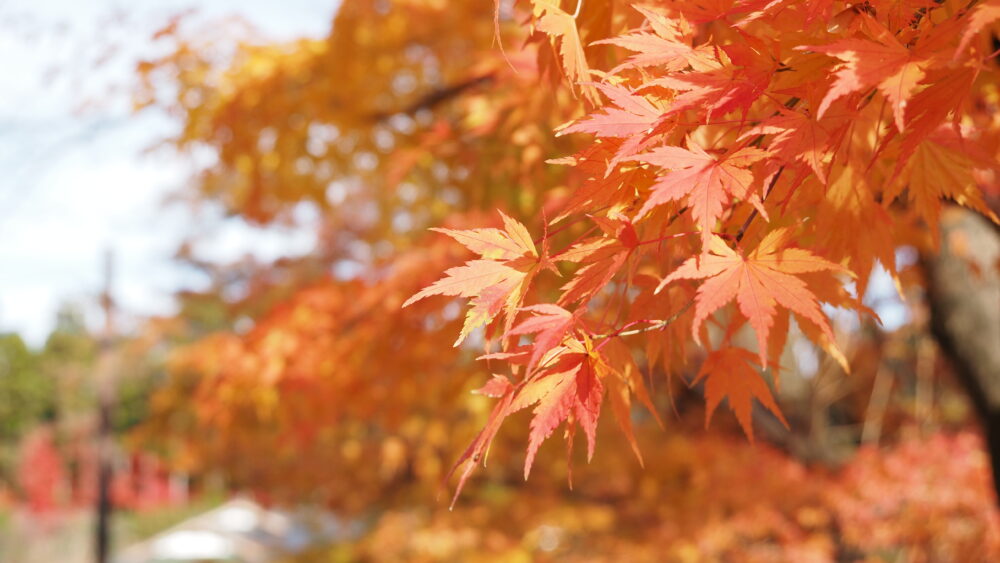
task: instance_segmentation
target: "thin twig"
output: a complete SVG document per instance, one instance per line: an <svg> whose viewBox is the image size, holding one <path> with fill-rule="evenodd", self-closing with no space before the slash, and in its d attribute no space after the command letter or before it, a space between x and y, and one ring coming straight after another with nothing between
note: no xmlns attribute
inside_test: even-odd
<svg viewBox="0 0 1000 563"><path fill-rule="evenodd" d="M739 230L735 238L736 242L740 242L743 238L752 221L759 214L758 209L754 208ZM784 166L781 166L772 178L766 190L762 199L762 203L766 199L773 189L785 168Z"/></svg>
<svg viewBox="0 0 1000 563"><path fill-rule="evenodd" d="M678 311L666 319L654 321L644 321L654 323L649 326L637 329L629 330L623 330L632 325L626 325L620 329L610 333L592 336L592 340L598 340L608 338L629 336L662 329L674 322L689 309L694 303L694 299L691 299Z"/></svg>

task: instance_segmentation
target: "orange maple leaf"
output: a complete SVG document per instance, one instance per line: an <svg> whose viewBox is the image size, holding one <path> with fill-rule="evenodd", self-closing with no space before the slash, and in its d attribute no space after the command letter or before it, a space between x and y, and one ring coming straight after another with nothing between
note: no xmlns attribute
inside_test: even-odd
<svg viewBox="0 0 1000 563"><path fill-rule="evenodd" d="M533 12L537 18L536 23L538 29L551 37L553 41L558 40L558 48L564 72L574 86L578 85L585 97L596 105L600 105L600 100L595 89L589 84L578 84L590 80L590 72L577 26L577 19L575 15L567 13L560 8L557 1L547 0L533 0Z"/></svg>
<svg viewBox="0 0 1000 563"><path fill-rule="evenodd" d="M901 44L889 33L883 33L883 43L862 39L843 39L825 46L811 46L802 48L836 57L844 62L835 73L836 79L817 109L817 116L822 117L833 102L843 96L875 87L887 98L893 109L894 121L899 131L904 131L906 106L924 75L926 62Z"/></svg>
<svg viewBox="0 0 1000 563"><path fill-rule="evenodd" d="M473 391L473 393L493 398L500 398L504 396L513 389L513 386L507 377L498 374L494 374L490 381L481 388Z"/></svg>
<svg viewBox="0 0 1000 563"><path fill-rule="evenodd" d="M948 128L943 128L917 146L905 167L899 166L902 170L899 180L887 188L884 195L889 202L899 196L905 187L917 213L926 221L936 241L939 225L939 217L942 199L949 199L975 210L997 223L997 217L985 202L974 178L974 170L977 164L984 168L989 167L988 154L977 163L975 159L976 153Z"/></svg>
<svg viewBox="0 0 1000 563"><path fill-rule="evenodd" d="M638 31L617 37L596 42L593 44L613 44L634 52L627 60L610 72L615 75L621 70L629 68L655 66L668 72L681 70L689 65L691 57L695 55L695 50L684 41L684 36L691 32L689 24L681 19L668 17L641 6L632 6L645 17L654 33Z"/></svg>
<svg viewBox="0 0 1000 563"><path fill-rule="evenodd" d="M471 307L467 313L463 328L454 346L458 345L475 329L489 323L503 310L506 320L505 333L509 330L517 310L523 302L526 290L537 271L548 264L546 256L540 256L527 230L522 224L500 212L504 222L505 230L490 228L466 230L434 229L453 238L483 258L446 270L444 277L410 297L402 306L405 307L429 296L440 295L471 298Z"/></svg>
<svg viewBox="0 0 1000 563"><path fill-rule="evenodd" d="M692 330L695 340L700 342L699 327L714 312L735 299L741 312L748 320L757 335L761 365L767 366L767 340L779 305L819 326L830 342L834 341L832 331L814 295L802 280L792 274L825 271L847 271L840 266L799 248L783 248L791 234L789 229L777 229L766 236L757 248L746 257L733 250L719 237L711 235L706 254L690 258L661 282L656 291L660 291L670 282L680 279L705 279L696 295L696 307Z"/></svg>
<svg viewBox="0 0 1000 563"><path fill-rule="evenodd" d="M577 132L589 132L601 137L627 137L645 132L660 118L662 112L644 97L635 94L623 87L600 84L594 84L616 107L605 106L600 110L604 113L593 113L559 131L559 135Z"/></svg>
<svg viewBox="0 0 1000 563"><path fill-rule="evenodd" d="M756 398L761 404L775 415L787 428L788 424L775 401L767 384L761 375L753 366L754 354L742 348L729 347L711 352L703 363L695 382L705 380L706 410L706 428L713 414L723 399L728 398L729 407L734 413L747 436L753 443L752 410L752 399Z"/></svg>
<svg viewBox="0 0 1000 563"><path fill-rule="evenodd" d="M758 195L752 191L753 175L748 166L770 155L767 151L751 147L746 147L718 157L709 154L692 142L688 142L690 150L672 146L660 147L637 157L638 161L655 165L670 171L652 186L652 192L637 215L641 217L658 205L671 201L686 198L692 210L692 216L702 232L702 242L707 245L717 221L732 197L747 199L766 217Z"/></svg>
<svg viewBox="0 0 1000 563"><path fill-rule="evenodd" d="M572 447L572 433L577 424L584 430L588 448L588 460L592 457L596 443L596 430L605 388L597 368L603 361L588 341L566 340L565 345L557 348L552 357L558 359L543 372L537 373L516 386L503 377L496 375L477 393L499 398L485 426L451 469L446 479L464 465L452 502L452 506L475 466L486 457L491 443L506 417L527 407L534 406L524 470L525 480L528 476L539 447L562 422L567 422L568 449ZM634 391L643 403L653 408L643 387ZM634 386L634 381L624 381L626 385Z"/></svg>
<svg viewBox="0 0 1000 563"><path fill-rule="evenodd" d="M595 237L578 243L564 252L558 255L557 260L584 264L562 288L563 293L558 302L561 305L587 301L603 289L622 268L626 261L638 244L638 236L633 224L626 221L595 217L592 219L605 229L605 237Z"/></svg>
<svg viewBox="0 0 1000 563"><path fill-rule="evenodd" d="M787 163L797 162L807 165L816 175L822 183L826 184L826 174L824 170L829 152L829 134L821 123L800 112L779 108L779 115L770 117L740 137L742 139L759 135L774 135L768 148L775 156Z"/></svg>
<svg viewBox="0 0 1000 563"><path fill-rule="evenodd" d="M959 54L962 53L972 40L974 36L996 20L1000 19L1000 0L990 0L975 7L968 19L959 44L954 56L958 58Z"/></svg>

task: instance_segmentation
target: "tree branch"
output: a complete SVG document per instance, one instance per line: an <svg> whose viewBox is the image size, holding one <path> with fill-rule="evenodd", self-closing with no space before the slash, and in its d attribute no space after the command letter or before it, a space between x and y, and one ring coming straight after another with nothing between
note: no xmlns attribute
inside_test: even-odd
<svg viewBox="0 0 1000 563"><path fill-rule="evenodd" d="M453 85L444 87L427 93L406 107L395 111L374 113L371 117L372 121L380 122L394 115L402 114L409 115L424 109L429 109L458 96L468 90L493 81L496 77L491 73L466 80Z"/></svg>

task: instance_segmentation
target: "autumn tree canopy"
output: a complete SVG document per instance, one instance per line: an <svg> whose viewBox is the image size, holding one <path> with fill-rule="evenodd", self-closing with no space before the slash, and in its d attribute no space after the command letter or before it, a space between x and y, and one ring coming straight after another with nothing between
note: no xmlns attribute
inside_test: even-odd
<svg viewBox="0 0 1000 563"><path fill-rule="evenodd" d="M526 478L540 443L565 422L570 449L576 427L585 433L589 458L593 455L596 423L606 395L617 402L620 425L630 439L629 395L650 404L630 354L608 344L631 337L646 341L648 362L668 340L680 349L678 358L663 357L668 374L686 359L689 339L708 351L696 378L705 381L708 418L724 398L752 439L751 404L755 398L784 422L760 370L776 377L791 317L814 343L849 368L821 303L870 315L861 301L877 259L895 275L894 247L924 237L937 225L941 198L957 201L997 220L985 204L977 178L990 182L996 170L996 129L992 112L980 113L996 95L997 78L985 63L993 46L978 35L996 15L996 6L864 4L833 14L833 2L752 2L636 7L642 23L591 44L621 48L617 66L592 70L579 35L578 13L566 13L557 3L534 2L530 24L556 46L560 68L585 104L586 115L558 128L558 135L588 134L593 140L574 155L549 163L589 172L543 228L539 250L527 228L505 217L505 229L442 230L480 256L414 295L407 304L435 295L471 298L459 341L480 325L497 338L501 351L485 356L512 365L513 380L498 374L482 392L499 399L488 423L464 456L460 486L474 463L485 457L497 428L508 414L533 406L525 469ZM557 246L547 229L587 222L591 230ZM530 292L546 270L566 278L558 290ZM755 350L735 340L744 324L755 333ZM659 304L668 316L648 315ZM663 330L679 324L681 335ZM637 283L640 276L659 283Z"/></svg>
<svg viewBox="0 0 1000 563"><path fill-rule="evenodd" d="M343 2L328 37L281 44L256 43L222 26L205 35L177 20L156 35L171 47L163 58L141 63L137 102L173 111L183 126L170 143L181 152L213 154L185 195L215 203L255 224L293 223L303 207L318 212L318 251L310 256L240 271L240 295L227 309L231 319L250 316L253 328L204 336L173 358L173 382L156 399L161 419L147 428L181 450L188 467L220 467L238 484L360 508L391 486L438 482L457 459L458 490L490 453L524 447L523 470L560 474L567 461L540 447L560 427L571 459L575 442L600 464L598 423L606 403L641 463L635 424L672 425L670 395L680 380L703 386L706 422L725 401L749 439L755 439L754 401L782 424L787 421L772 392L788 367L785 342L801 334L848 375L860 349L847 334L849 324L878 322L863 300L877 263L886 269L903 295L922 285L920 274L897 269L896 248L935 249L943 201L962 205L996 222L1000 90L995 39L1000 2L743 0L732 2L538 0L497 3L494 14L483 3L401 0ZM276 305L266 313L247 305L263 296ZM506 423L521 410L529 428ZM330 479L331 466L352 480Z"/></svg>

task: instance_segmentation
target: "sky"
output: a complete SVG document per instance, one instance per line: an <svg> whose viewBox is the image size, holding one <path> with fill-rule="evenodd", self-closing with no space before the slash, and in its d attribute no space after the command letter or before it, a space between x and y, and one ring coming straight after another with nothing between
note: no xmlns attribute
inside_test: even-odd
<svg viewBox="0 0 1000 563"><path fill-rule="evenodd" d="M127 91L131 62L151 52L150 35L173 14L194 7L196 19L207 20L236 15L248 21L266 37L279 40L302 36L321 36L327 33L338 0L303 0L280 2L269 0L146 0L126 3L109 0L0 0L0 169L0 331L20 331L32 345L40 345L52 327L59 305L71 301L84 306L92 323L99 320L94 304L102 285L102 262L107 249L113 249L116 267L113 291L126 319L171 312L173 291L207 282L170 260L181 238L192 229L190 211L163 206L164 199L194 173L192 163L166 151L149 152L144 150L170 134L178 124L157 113L131 114ZM202 258L234 259L248 252L264 258L309 252L314 239L302 231L254 230L234 220L204 222L215 225L208 242L197 248ZM110 44L121 46L110 63L98 67L84 66Z"/></svg>

